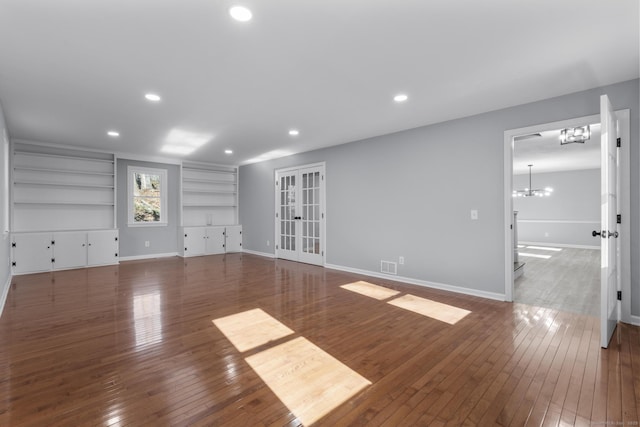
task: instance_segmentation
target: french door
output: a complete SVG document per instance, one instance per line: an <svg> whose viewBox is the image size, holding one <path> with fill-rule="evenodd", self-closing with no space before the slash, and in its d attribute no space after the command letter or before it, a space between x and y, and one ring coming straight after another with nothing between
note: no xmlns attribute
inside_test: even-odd
<svg viewBox="0 0 640 427"><path fill-rule="evenodd" d="M618 277L619 234L617 220L617 213L620 212L617 194L618 190L618 150L617 146L618 130L618 121L607 95L601 95L601 102L601 228L599 232L594 231L593 236L600 235L601 245L601 347L607 348L616 326L618 319L617 291L619 290Z"/></svg>
<svg viewBox="0 0 640 427"><path fill-rule="evenodd" d="M324 164L299 167L295 169L285 169L276 171L275 193L276 197L275 230L276 257L296 261L319 265L324 265L325 229L324 199L325 183L324 179L325 171Z"/></svg>

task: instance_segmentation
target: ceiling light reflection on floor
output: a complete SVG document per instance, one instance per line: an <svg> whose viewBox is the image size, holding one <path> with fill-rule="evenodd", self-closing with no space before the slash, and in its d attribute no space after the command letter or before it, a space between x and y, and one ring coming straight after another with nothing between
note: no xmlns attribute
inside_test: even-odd
<svg viewBox="0 0 640 427"><path fill-rule="evenodd" d="M471 313L470 311L446 304L419 297L408 294L390 301L387 303L416 313L453 325Z"/></svg>
<svg viewBox="0 0 640 427"><path fill-rule="evenodd" d="M294 333L293 331L260 309L251 310L220 318L212 320L215 325L237 349L238 351L243 352Z"/></svg>
<svg viewBox="0 0 640 427"><path fill-rule="evenodd" d="M379 300L383 300L399 294L399 292L388 288L376 285L363 281L359 281L351 283L340 286L342 288L354 292Z"/></svg>
<svg viewBox="0 0 640 427"><path fill-rule="evenodd" d="M245 360L275 394L299 420L304 425L310 425L334 409L371 384L372 383L303 337L300 337L248 357Z"/></svg>
<svg viewBox="0 0 640 427"><path fill-rule="evenodd" d="M548 259L551 258L551 255L532 254L533 253L518 252L518 256L531 257L544 259Z"/></svg>

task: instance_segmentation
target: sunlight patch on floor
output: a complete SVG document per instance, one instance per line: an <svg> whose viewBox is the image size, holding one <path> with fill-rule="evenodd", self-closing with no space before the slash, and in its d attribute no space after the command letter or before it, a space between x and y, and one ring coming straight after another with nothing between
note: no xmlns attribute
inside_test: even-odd
<svg viewBox="0 0 640 427"><path fill-rule="evenodd" d="M518 252L519 256L530 257L538 258L547 259L551 258L551 255L532 254L533 253Z"/></svg>
<svg viewBox="0 0 640 427"><path fill-rule="evenodd" d="M527 246L527 249L543 250L550 251L558 252L563 250L560 248L551 247L537 246Z"/></svg>
<svg viewBox="0 0 640 427"><path fill-rule="evenodd" d="M388 288L377 285L372 284L364 281L359 281L351 283L340 286L342 288L354 292L379 300L383 300L399 294L399 292Z"/></svg>
<svg viewBox="0 0 640 427"><path fill-rule="evenodd" d="M446 304L408 294L388 302L388 304L401 308L453 325L468 315L470 311Z"/></svg>
<svg viewBox="0 0 640 427"><path fill-rule="evenodd" d="M293 331L260 309L251 310L220 318L212 320L215 325L240 352L243 352L294 333Z"/></svg>
<svg viewBox="0 0 640 427"><path fill-rule="evenodd" d="M299 420L304 425L310 425L372 383L303 337L300 337L248 357L245 360L276 395Z"/></svg>

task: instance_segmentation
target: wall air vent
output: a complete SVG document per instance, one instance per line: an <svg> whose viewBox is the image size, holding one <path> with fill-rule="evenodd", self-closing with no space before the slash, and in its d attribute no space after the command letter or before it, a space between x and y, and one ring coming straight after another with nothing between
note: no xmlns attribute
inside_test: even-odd
<svg viewBox="0 0 640 427"><path fill-rule="evenodd" d="M397 264L396 262L386 261L382 260L380 263L380 269L381 273L389 274L393 275L397 275Z"/></svg>

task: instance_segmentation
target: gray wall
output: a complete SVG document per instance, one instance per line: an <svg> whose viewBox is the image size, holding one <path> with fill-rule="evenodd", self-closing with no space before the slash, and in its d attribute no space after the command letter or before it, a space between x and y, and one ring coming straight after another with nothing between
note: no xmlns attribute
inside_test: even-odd
<svg viewBox="0 0 640 427"><path fill-rule="evenodd" d="M4 135L8 136L8 132L1 103L0 106L0 224L2 236L0 240L0 269L0 314L4 306L4 299L8 291L10 275L9 261L10 259L10 242L8 230L3 229L8 222L7 214L8 210L9 186L7 159L8 152L4 151Z"/></svg>
<svg viewBox="0 0 640 427"><path fill-rule="evenodd" d="M124 159L118 159L117 166L117 225L119 229L120 243L120 257L145 256L156 254L165 254L177 252L177 245L178 227L180 223L179 210L179 166L175 165ZM167 175L168 189L167 193L169 202L167 211L168 217L168 226L132 227L127 226L128 193L127 170L128 165L152 168L164 169L168 171ZM149 248L145 247L145 241L151 242Z"/></svg>
<svg viewBox="0 0 640 427"><path fill-rule="evenodd" d="M518 197L513 199L514 210L518 211L518 236L520 241L525 242L557 243L557 244L600 247L600 239L592 237L591 231L600 228L600 169L595 169L547 173L533 173L533 188L553 187L554 191L550 197ZM529 187L529 175L514 175L513 182L514 189L523 189Z"/></svg>
<svg viewBox="0 0 640 427"><path fill-rule="evenodd" d="M400 276L504 295L504 186L504 130L595 114L599 114L599 96L608 93L615 109L631 108L631 125L632 233L632 313L640 314L638 207L638 105L639 81L631 81L406 131L241 167L239 197L244 249L273 254L273 247L265 243L274 239L274 206L273 185L274 169L326 160L327 174L327 263L378 272L380 259L397 260L398 256L405 256L406 264L397 268ZM470 209L479 210L479 221L470 221Z"/></svg>

